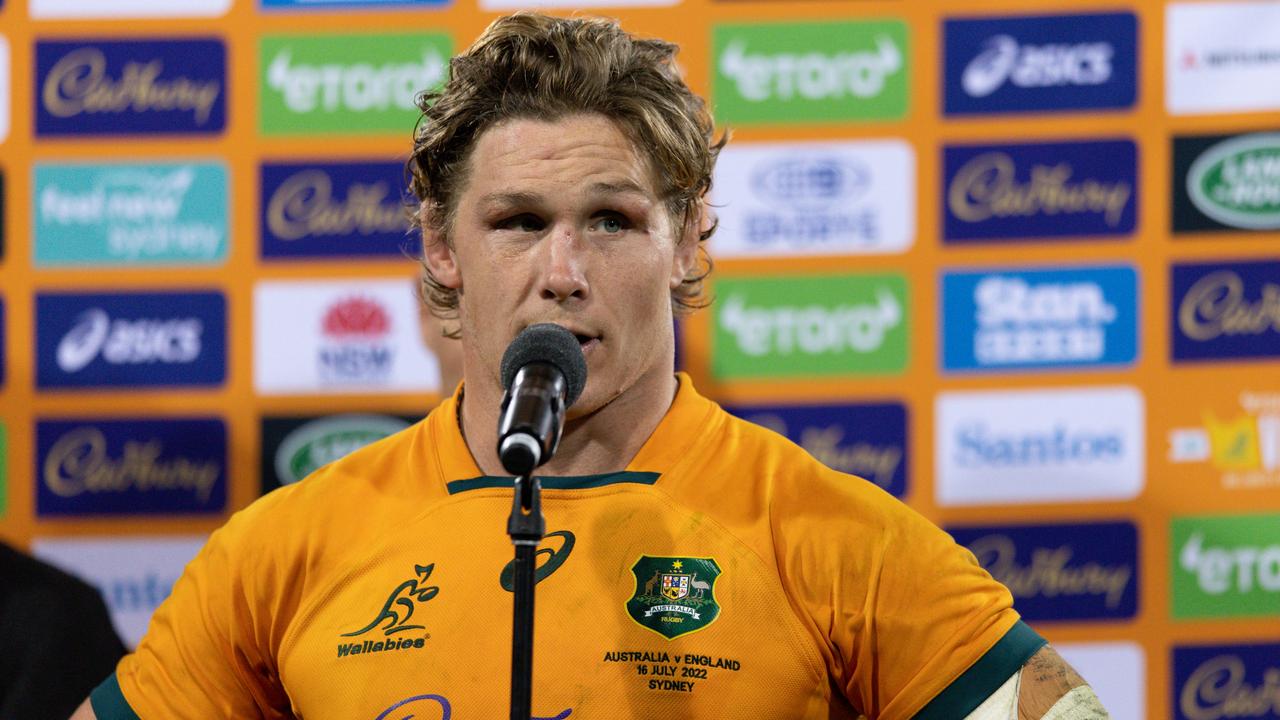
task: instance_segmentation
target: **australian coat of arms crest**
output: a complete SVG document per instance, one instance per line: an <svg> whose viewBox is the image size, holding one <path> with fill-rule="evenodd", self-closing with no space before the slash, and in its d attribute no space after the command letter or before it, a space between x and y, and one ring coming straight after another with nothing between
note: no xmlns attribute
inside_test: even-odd
<svg viewBox="0 0 1280 720"><path fill-rule="evenodd" d="M670 639L703 629L717 618L720 612L720 607L714 596L714 585L722 571L714 559L706 558L641 556L631 568L636 583L634 592L625 605L632 619L642 626Z"/></svg>

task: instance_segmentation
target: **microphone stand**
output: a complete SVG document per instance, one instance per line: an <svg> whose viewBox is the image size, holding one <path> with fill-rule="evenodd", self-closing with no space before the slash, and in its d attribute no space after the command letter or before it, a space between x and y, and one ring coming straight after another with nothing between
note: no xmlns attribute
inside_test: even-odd
<svg viewBox="0 0 1280 720"><path fill-rule="evenodd" d="M537 549L545 534L545 522L541 509L539 480L531 474L515 477L512 513L508 522L508 532L515 547L513 582L514 609L513 620L513 638L510 707L510 720L531 720L531 704L536 556Z"/></svg>

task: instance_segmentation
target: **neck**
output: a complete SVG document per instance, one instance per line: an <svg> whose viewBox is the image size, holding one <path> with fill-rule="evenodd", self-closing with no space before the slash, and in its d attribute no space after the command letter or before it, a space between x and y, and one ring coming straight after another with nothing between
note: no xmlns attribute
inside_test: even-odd
<svg viewBox="0 0 1280 720"><path fill-rule="evenodd" d="M535 473L544 476L569 476L606 474L624 470L653 432L671 406L678 386L675 376L669 371L651 372L594 411L567 420L555 456ZM495 383L465 383L465 395L459 416L467 445L480 470L490 476L508 475L497 455L497 429L502 391Z"/></svg>

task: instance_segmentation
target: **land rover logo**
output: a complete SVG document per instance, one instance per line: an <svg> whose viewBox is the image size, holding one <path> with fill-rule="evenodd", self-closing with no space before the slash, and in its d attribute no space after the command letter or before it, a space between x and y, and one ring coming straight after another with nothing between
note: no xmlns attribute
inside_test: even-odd
<svg viewBox="0 0 1280 720"><path fill-rule="evenodd" d="M283 486L298 481L320 467L336 460L357 449L409 427L409 423L394 417L375 415L348 414L324 418L306 424L296 429L285 438L275 456L275 473Z"/></svg>
<svg viewBox="0 0 1280 720"><path fill-rule="evenodd" d="M1229 226L1252 230L1280 230L1280 133L1262 133L1232 138L1210 147L1192 163L1186 179L1188 194L1195 206L1208 217Z"/></svg>

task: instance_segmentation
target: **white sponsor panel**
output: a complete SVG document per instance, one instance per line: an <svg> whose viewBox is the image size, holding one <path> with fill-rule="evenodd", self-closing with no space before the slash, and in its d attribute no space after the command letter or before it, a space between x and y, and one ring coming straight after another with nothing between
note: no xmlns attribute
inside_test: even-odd
<svg viewBox="0 0 1280 720"><path fill-rule="evenodd" d="M0 34L0 144L6 140L9 132L10 112L10 99L12 91L9 62L9 47L5 37Z"/></svg>
<svg viewBox="0 0 1280 720"><path fill-rule="evenodd" d="M103 596L118 634L130 648L135 647L144 634L154 611L169 594L187 564L205 544L206 538L202 536L150 536L127 538L38 538L33 541L31 550L33 555L83 580L98 589Z"/></svg>
<svg viewBox="0 0 1280 720"><path fill-rule="evenodd" d="M435 358L423 345L419 330L417 300L412 280L397 279L261 282L255 289L254 365L256 390L265 394L430 392L439 388L439 369Z"/></svg>
<svg viewBox="0 0 1280 720"><path fill-rule="evenodd" d="M1098 643L1054 643L1054 649L1088 682L1113 720L1144 720L1147 716L1145 712L1146 674L1145 654L1140 646L1131 642L1102 642Z"/></svg>
<svg viewBox="0 0 1280 720"><path fill-rule="evenodd" d="M155 0L30 0L30 16L36 19L79 19L181 17L220 17L229 10L232 0L174 0L167 2Z"/></svg>
<svg viewBox="0 0 1280 720"><path fill-rule="evenodd" d="M936 494L940 505L1016 504L1124 500L1138 496L1145 482L1145 408L1141 391L1129 386L1011 391L941 393L936 403Z"/></svg>
<svg viewBox="0 0 1280 720"><path fill-rule="evenodd" d="M911 145L901 140L834 143L774 143L727 147L717 162L712 194L720 225L709 250L714 257L771 257L805 255L867 254L905 253L915 240L915 156Z"/></svg>
<svg viewBox="0 0 1280 720"><path fill-rule="evenodd" d="M1166 109L1173 114L1201 114L1274 110L1280 108L1280 4L1268 1L1236 2L1173 3L1166 10L1165 66Z"/></svg>

